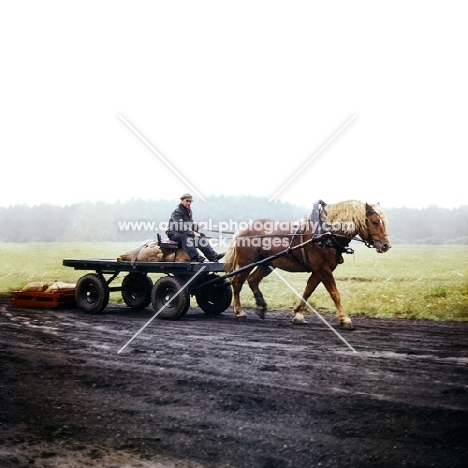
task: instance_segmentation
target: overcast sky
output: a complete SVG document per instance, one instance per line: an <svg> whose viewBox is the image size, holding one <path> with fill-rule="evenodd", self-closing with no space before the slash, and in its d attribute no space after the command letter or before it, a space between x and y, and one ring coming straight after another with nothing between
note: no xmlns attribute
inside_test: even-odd
<svg viewBox="0 0 468 468"><path fill-rule="evenodd" d="M209 202L209 195L258 195L304 205L320 198L329 203L350 199L381 203L385 207L423 207L433 204L453 208L468 203L466 184L466 161L468 154L468 123L467 8L462 1L325 2L311 1L165 1L2 2L0 9L1 69L1 166L0 205L52 203L61 205L82 201L175 198L187 191Z"/></svg>

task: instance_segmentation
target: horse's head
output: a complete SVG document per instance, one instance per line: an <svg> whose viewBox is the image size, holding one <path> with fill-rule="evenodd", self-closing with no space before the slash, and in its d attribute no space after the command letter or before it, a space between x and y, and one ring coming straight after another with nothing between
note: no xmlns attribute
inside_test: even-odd
<svg viewBox="0 0 468 468"><path fill-rule="evenodd" d="M386 253L391 247L390 241L386 230L386 221L382 211L379 209L378 205L373 206L366 203L366 212L365 225L361 226L359 230L359 235L368 247L375 247L378 253Z"/></svg>

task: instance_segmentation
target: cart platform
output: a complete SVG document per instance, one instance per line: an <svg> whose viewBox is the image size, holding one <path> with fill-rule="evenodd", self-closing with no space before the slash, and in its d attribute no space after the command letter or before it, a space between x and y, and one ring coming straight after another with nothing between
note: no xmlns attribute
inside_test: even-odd
<svg viewBox="0 0 468 468"><path fill-rule="evenodd" d="M73 267L76 270L93 270L102 273L135 272L144 273L155 273L192 274L197 272L202 269L206 272L222 272L224 269L224 264L215 262L142 262L120 261L113 259L80 259L68 258L63 260L63 266Z"/></svg>
<svg viewBox="0 0 468 468"><path fill-rule="evenodd" d="M190 307L190 296L195 296L197 303L206 314L220 314L229 307L232 299L232 289L229 281L216 273L224 272L224 264L215 262L144 262L120 261L116 259L88 258L90 259L67 258L63 260L63 265L78 270L94 271L96 273L87 273L78 280L75 291L75 298L77 306L84 311L90 313L101 313L108 304L110 292L121 291L124 302L130 307L136 309L144 309L151 303L160 318L171 320L175 320L183 316ZM127 273L120 286L109 286L121 272ZM149 274L162 274L155 284ZM106 280L105 275L111 275Z"/></svg>

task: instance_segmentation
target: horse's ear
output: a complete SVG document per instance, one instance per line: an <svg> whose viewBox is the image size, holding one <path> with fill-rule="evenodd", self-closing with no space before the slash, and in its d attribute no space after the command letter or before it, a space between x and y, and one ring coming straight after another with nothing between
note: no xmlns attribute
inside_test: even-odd
<svg viewBox="0 0 468 468"><path fill-rule="evenodd" d="M366 201L366 212L371 211L373 211L373 209L371 205L369 205Z"/></svg>

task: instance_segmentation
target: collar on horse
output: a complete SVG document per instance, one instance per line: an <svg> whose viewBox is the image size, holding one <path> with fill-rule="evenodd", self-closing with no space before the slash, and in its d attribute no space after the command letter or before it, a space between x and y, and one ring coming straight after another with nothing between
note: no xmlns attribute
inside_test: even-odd
<svg viewBox="0 0 468 468"><path fill-rule="evenodd" d="M318 236L322 234L323 230L322 226L323 222L321 214L322 214L322 209L326 214L326 208L324 208L328 205L322 200L318 200L314 203L311 215L311 219L314 227L315 227L315 231L314 235Z"/></svg>
<svg viewBox="0 0 468 468"><path fill-rule="evenodd" d="M322 212L326 212L326 208L327 204L322 200L318 200L314 203L311 215L307 220L307 224L300 225L295 229L290 242L290 249L295 236L300 235L300 244L304 243L304 234L310 227L313 232L311 240L312 243L316 243L322 247L334 248L339 253L353 254L354 250L346 245L345 247L338 242L336 235L327 230L325 232L323 228ZM305 247L300 248L302 254L302 258L299 258L291 252L292 257L300 264L301 264L305 271L311 271L306 254Z"/></svg>
<svg viewBox="0 0 468 468"><path fill-rule="evenodd" d="M322 212L327 213L326 208L327 204L323 200L319 199L314 203L311 215L312 224L315 228L314 237L318 238L324 233L323 227ZM342 253L351 254L355 253L353 249L347 246L343 246L338 242L336 234L331 234L323 239L323 237L317 240L317 243L323 247L328 247L333 248Z"/></svg>

